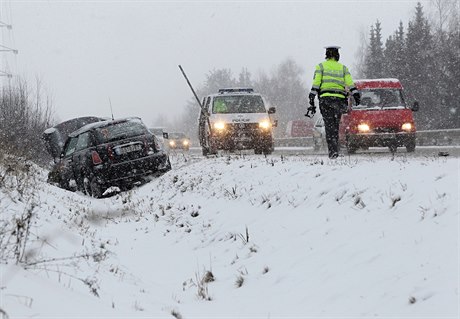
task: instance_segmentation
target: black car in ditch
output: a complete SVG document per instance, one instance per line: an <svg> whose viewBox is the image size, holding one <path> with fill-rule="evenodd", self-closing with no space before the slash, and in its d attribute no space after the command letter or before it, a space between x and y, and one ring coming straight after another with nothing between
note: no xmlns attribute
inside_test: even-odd
<svg viewBox="0 0 460 319"><path fill-rule="evenodd" d="M100 121L86 125L69 134L59 159L49 174L49 182L57 184L64 189L80 191L94 197L102 197L107 189L111 187L116 187L123 189L131 187L135 184L147 181L150 176L163 173L171 169L171 165L167 154L157 139L148 129L140 119L135 117L112 120Z"/></svg>

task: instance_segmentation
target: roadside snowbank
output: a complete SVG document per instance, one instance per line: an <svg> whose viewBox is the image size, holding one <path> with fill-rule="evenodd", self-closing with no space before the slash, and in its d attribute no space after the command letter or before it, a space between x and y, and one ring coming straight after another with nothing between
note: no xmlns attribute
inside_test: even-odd
<svg viewBox="0 0 460 319"><path fill-rule="evenodd" d="M182 156L173 156L173 170L138 189L100 200L64 191L44 183L44 173L38 173L32 192L21 199L16 192L0 187L3 259L8 256L10 262L1 264L1 308L12 318L34 317L123 318L147 317L208 318L354 317L421 317L426 318L455 317L459 315L459 159L430 157L422 159L409 159L402 155L393 159L358 156L331 161L322 156L227 156L205 159ZM3 245L18 219L31 213L29 238L20 246L24 254L14 255L15 244ZM13 264L20 257L20 267Z"/></svg>

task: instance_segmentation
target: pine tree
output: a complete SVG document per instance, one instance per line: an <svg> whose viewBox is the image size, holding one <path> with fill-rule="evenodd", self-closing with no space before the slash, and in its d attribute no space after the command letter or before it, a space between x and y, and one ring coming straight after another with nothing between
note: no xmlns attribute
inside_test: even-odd
<svg viewBox="0 0 460 319"><path fill-rule="evenodd" d="M240 73L239 76L239 78L237 84L240 87L252 87L251 73L249 72L247 68L243 68Z"/></svg>
<svg viewBox="0 0 460 319"><path fill-rule="evenodd" d="M405 47L404 34L404 28L401 20L398 30L395 31L393 35L389 37L386 41L384 52L384 73L383 71L385 77L397 78L403 81L407 69L405 56L404 51Z"/></svg>
<svg viewBox="0 0 460 319"><path fill-rule="evenodd" d="M439 106L439 97L436 90L437 81L436 76L436 70L433 39L428 21L424 16L422 4L418 3L416 7L415 17L409 24L407 33L405 54L407 58L407 71L404 85L406 87L410 100L419 100L421 103L420 111L415 114L418 126L424 129L434 129L440 121Z"/></svg>
<svg viewBox="0 0 460 319"><path fill-rule="evenodd" d="M442 95L443 107L442 111L444 116L443 119L443 126L447 128L460 128L460 54L459 56L460 48L460 28L454 28L447 32L446 44L444 47L442 59L444 62L442 72L442 79L441 83L443 88L441 92Z"/></svg>
<svg viewBox="0 0 460 319"><path fill-rule="evenodd" d="M375 27L371 25L370 35L370 39L365 60L365 77L372 78L381 78L384 74L384 61L383 46L381 32L381 23L377 20Z"/></svg>

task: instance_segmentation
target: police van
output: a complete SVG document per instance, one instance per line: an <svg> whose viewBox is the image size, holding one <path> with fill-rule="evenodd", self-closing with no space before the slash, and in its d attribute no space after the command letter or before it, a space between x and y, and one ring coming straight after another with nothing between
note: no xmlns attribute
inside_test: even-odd
<svg viewBox="0 0 460 319"><path fill-rule="evenodd" d="M219 89L218 93L209 95L203 98L202 107L199 118L199 138L202 149L203 155L213 154L217 154L218 150L233 151L247 149L254 149L255 154L271 154L274 148L273 127L277 126L275 121L270 116L276 112L274 107L267 108L264 100L261 94L257 93L251 88L227 88L223 89Z"/></svg>

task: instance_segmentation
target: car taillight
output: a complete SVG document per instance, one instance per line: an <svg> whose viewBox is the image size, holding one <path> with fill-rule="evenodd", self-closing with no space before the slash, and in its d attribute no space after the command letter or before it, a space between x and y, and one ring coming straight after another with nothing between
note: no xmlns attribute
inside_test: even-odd
<svg viewBox="0 0 460 319"><path fill-rule="evenodd" d="M149 151L151 148L148 143L146 139L146 138L143 139L144 147L144 152L147 156L149 152Z"/></svg>
<svg viewBox="0 0 460 319"><path fill-rule="evenodd" d="M113 160L114 158L114 156L112 148L108 145L107 148L107 153L110 160Z"/></svg>
<svg viewBox="0 0 460 319"><path fill-rule="evenodd" d="M94 165L98 165L102 163L102 161L99 155L96 151L92 151L91 155L92 157L92 161Z"/></svg>

